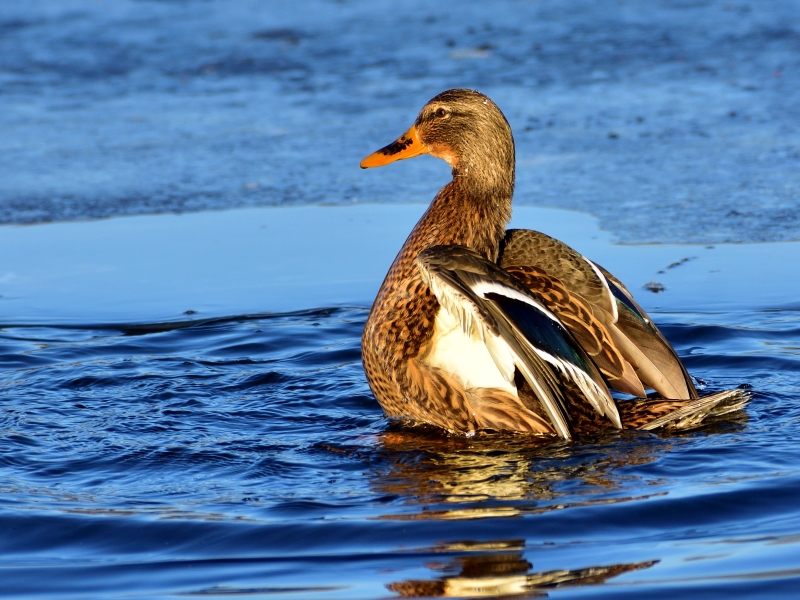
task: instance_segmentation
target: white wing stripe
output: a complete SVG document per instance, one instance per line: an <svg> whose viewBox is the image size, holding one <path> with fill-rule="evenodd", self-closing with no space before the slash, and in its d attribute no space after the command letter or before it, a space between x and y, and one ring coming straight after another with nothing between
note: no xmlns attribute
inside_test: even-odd
<svg viewBox="0 0 800 600"><path fill-rule="evenodd" d="M489 293L496 293L503 296L520 301L535 308L560 325L561 322L555 315L536 300L512 288L497 282L481 280L471 286L474 292L484 297Z"/></svg>
<svg viewBox="0 0 800 600"><path fill-rule="evenodd" d="M555 367L562 373L566 375L576 383L586 397L601 416L610 416L613 421L614 413L606 407L607 399L604 391L583 370L569 362L555 357L532 345L531 347L539 357Z"/></svg>
<svg viewBox="0 0 800 600"><path fill-rule="evenodd" d="M612 293L610 287L605 277L596 265L590 260L584 256L581 256L591 267L602 283L605 288L611 303L613 319L614 324L618 321L618 313L616 297Z"/></svg>

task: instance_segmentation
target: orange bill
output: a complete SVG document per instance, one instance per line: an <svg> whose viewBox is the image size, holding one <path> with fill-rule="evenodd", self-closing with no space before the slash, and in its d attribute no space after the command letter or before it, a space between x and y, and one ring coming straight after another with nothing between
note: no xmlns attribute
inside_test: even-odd
<svg viewBox="0 0 800 600"><path fill-rule="evenodd" d="M420 142L417 132L416 127L412 126L406 133L401 136L398 140L371 154L362 160L360 164L361 168L366 168L382 166L400 160L410 158L423 154L428 153L428 149Z"/></svg>

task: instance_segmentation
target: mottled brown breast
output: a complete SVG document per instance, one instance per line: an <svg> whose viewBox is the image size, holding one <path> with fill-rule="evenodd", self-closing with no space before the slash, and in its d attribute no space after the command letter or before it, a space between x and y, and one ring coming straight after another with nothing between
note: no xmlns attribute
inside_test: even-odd
<svg viewBox="0 0 800 600"><path fill-rule="evenodd" d="M423 250L437 245L456 244L471 248L492 260L496 259L505 225L510 215L510 190L507 197L475 199L462 188L470 183L458 180L445 186L412 231L392 265L382 285L368 318L362 339L363 360L367 377L374 394L388 415L414 418L427 400L421 396L419 386L410 384L407 372L409 363L424 353L433 333L436 316L440 305L423 280L416 261L417 255Z"/></svg>

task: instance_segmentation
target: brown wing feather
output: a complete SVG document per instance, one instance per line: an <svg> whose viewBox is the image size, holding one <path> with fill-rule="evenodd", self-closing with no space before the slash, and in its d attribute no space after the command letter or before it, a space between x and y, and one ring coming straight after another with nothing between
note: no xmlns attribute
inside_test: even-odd
<svg viewBox="0 0 800 600"><path fill-rule="evenodd" d="M693 427L703 422L706 417L710 415L714 416L727 414L734 411L740 410L750 401L751 393L738 389L724 391L709 396L684 400L640 400L619 402L618 407L625 427L647 430L652 430L664 427L680 429Z"/></svg>
<svg viewBox="0 0 800 600"><path fill-rule="evenodd" d="M584 299L580 295L570 292L559 279L548 275L540 268L531 266L514 265L505 267L506 271L515 277L541 300L545 306L558 316L598 367L613 389L641 397L645 395L643 387L632 366L617 350L605 325L596 318Z"/></svg>
<svg viewBox="0 0 800 600"><path fill-rule="evenodd" d="M546 273L559 279L574 293L580 295L588 304L600 307L613 314L612 299L592 268L580 254L562 242L538 231L519 229L507 230L501 249L500 267L507 268L511 266L527 266L538 267Z"/></svg>
<svg viewBox="0 0 800 600"><path fill-rule="evenodd" d="M539 415L531 410L524 400L504 390L493 388L483 388L472 390L467 390L476 423L482 429L540 434L551 434L555 433L546 416Z"/></svg>
<svg viewBox="0 0 800 600"><path fill-rule="evenodd" d="M453 432L462 433L483 429L541 434L552 434L554 431L546 416L537 414L536 409L507 391L493 388L465 389L457 379L442 369L425 364L417 360L411 360L406 365L403 375L404 388L415 401L410 403L405 414L418 422L433 424Z"/></svg>
<svg viewBox="0 0 800 600"><path fill-rule="evenodd" d="M621 331L639 347L657 357L656 362L659 368L678 390L684 390L678 398L699 398L698 393L687 370L675 351L641 306L637 303L633 296L620 280L601 266L594 263L608 280L614 283L627 298L631 305L646 319L646 323L642 323L640 319L621 302L618 302L619 314L620 318L617 324Z"/></svg>
<svg viewBox="0 0 800 600"><path fill-rule="evenodd" d="M502 344L514 358L513 362L536 391L551 423L562 437L570 437L568 414L563 393L564 381L573 379L582 392L578 395L579 401L617 425L621 424L605 382L595 364L561 322L542 307L520 281L494 263L463 246L438 246L424 251L417 257L420 269L443 308L456 317L470 332L475 323L480 323L481 331L491 339L502 340ZM540 340L535 343L520 325L527 320L514 309L508 312L512 301L528 307L522 313L541 315L544 320L537 325L560 342L553 346ZM486 285L495 292L486 292Z"/></svg>
<svg viewBox="0 0 800 600"><path fill-rule="evenodd" d="M620 281L603 268L589 261L567 245L542 233L528 230L509 230L504 240L499 264L507 270L519 272L529 268L538 268L549 280L557 280L574 300L570 302L558 302L558 294L543 294L542 302L555 302L550 309L557 313L581 343L589 343L587 350L606 376L611 388L643 397L644 386L653 388L666 398L697 398L697 393L686 370L674 350ZM611 294L610 290L592 266L592 264L623 293L642 318ZM544 291L547 286L540 274L532 283ZM589 318L580 310L575 308L582 302L593 318ZM598 340L604 350L597 354L592 354ZM599 328L595 323L599 323L603 336L592 333Z"/></svg>
<svg viewBox="0 0 800 600"><path fill-rule="evenodd" d="M644 384L656 390L665 398L688 399L697 396L693 386L687 386L688 375L673 349L660 335L656 335L649 325L643 322L622 304L619 308L619 318L614 329L620 332L619 342L623 337L630 342L630 347L635 350L631 357L638 367L637 373Z"/></svg>

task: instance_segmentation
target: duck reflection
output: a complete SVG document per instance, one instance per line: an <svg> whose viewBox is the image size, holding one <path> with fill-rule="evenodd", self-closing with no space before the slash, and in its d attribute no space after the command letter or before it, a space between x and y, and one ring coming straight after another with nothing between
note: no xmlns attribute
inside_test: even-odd
<svg viewBox="0 0 800 600"><path fill-rule="evenodd" d="M669 454L686 433L657 435L636 431L605 432L571 442L542 440L525 436L496 434L471 438L442 436L437 430L392 426L380 434L377 445L370 454L370 487L384 498L395 498L393 512L376 518L392 520L442 520L517 517L580 506L629 502L664 494L663 470L638 468ZM444 559L426 564L435 574L429 579L396 581L387 585L388 589L403 597L524 598L547 597L546 590L564 586L600 584L620 574L651 567L659 561L587 566L579 569L562 569L536 572L525 556L525 539L439 544L432 550ZM731 423L703 427L705 434L731 430Z"/></svg>
<svg viewBox="0 0 800 600"><path fill-rule="evenodd" d="M588 567L580 569L531 572L533 565L525 559L522 552L497 552L461 556L444 563L433 563L428 565L432 570L443 572L441 576L428 580L406 580L388 584L387 588L403 597L519 598L547 597L545 590L563 586L601 584L610 578L623 573L650 567L658 561ZM523 548L524 541L511 541L506 542L480 543L463 542L459 545L473 550L489 545Z"/></svg>
<svg viewBox="0 0 800 600"><path fill-rule="evenodd" d="M619 492L627 488L641 488L640 478L624 468L649 463L670 450L672 441L641 432L604 434L577 444L566 442L539 442L529 437L492 435L482 438L444 437L423 429L393 428L380 435L380 460L373 462L372 488L381 494L399 497L407 504L434 504L451 505L441 510L426 505L425 510L384 516L389 519L450 519L512 516L552 510L569 506L627 501L633 499ZM553 502L568 499L568 504Z"/></svg>

